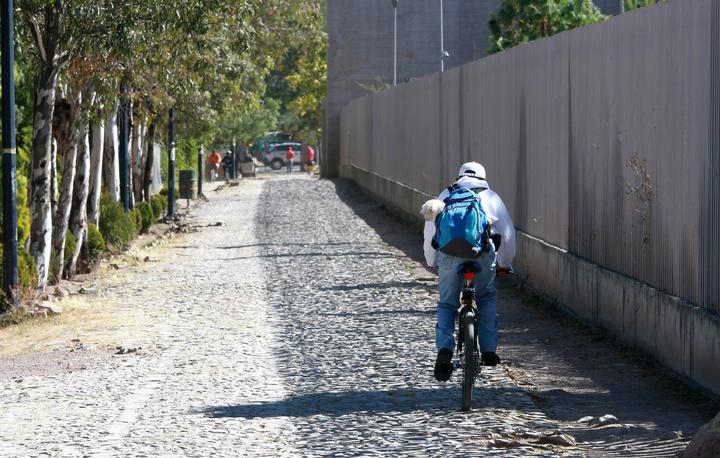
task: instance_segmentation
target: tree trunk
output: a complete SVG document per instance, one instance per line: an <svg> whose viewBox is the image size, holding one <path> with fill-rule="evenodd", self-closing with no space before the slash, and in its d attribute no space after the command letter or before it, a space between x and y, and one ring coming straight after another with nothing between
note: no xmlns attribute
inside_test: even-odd
<svg viewBox="0 0 720 458"><path fill-rule="evenodd" d="M70 103L66 98L57 103L54 119L59 154L63 156L64 160L60 198L54 220L52 247L54 261L50 268L50 280L55 283L61 279L64 263L64 250L71 208L74 182L75 178L78 136L77 120L78 116L78 108L81 101L81 97L78 93Z"/></svg>
<svg viewBox="0 0 720 458"><path fill-rule="evenodd" d="M134 117L132 132L132 144L131 149L133 184L133 191L136 202L141 202L143 199L143 174L144 170L143 161L144 120L142 120L138 117Z"/></svg>
<svg viewBox="0 0 720 458"><path fill-rule="evenodd" d="M52 203L51 169L52 163L52 125L55 102L55 89L57 78L57 65L51 60L48 64L44 65L39 75L35 91L35 101L33 109L32 164L31 184L32 188L31 205L31 220L30 253L35 259L38 277L38 287L44 290L48 279L51 249L52 221L51 207Z"/></svg>
<svg viewBox="0 0 720 458"><path fill-rule="evenodd" d="M151 195L152 174L154 162L154 149L156 125L154 118L150 123L145 137L146 149L144 170L143 179L143 191L145 200L149 202Z"/></svg>
<svg viewBox="0 0 720 458"><path fill-rule="evenodd" d="M115 202L120 200L119 160L118 153L119 147L118 126L117 122L119 103L116 101L113 109L107 116L105 124L105 133L103 159L103 178L106 189L111 199Z"/></svg>
<svg viewBox="0 0 720 458"><path fill-rule="evenodd" d="M76 245L66 272L66 278L70 278L75 275L77 268L77 264L81 251L86 239L87 229L87 207L89 191L90 175L90 156L89 133L88 126L86 121L82 121L79 130L79 142L77 148L77 158L75 180L73 189L72 208L70 218L70 229L76 241Z"/></svg>
<svg viewBox="0 0 720 458"><path fill-rule="evenodd" d="M90 154L90 165L89 190L87 210L88 214L88 221L93 224L98 225L99 219L102 171L104 144L104 126L103 121L93 122L91 128L92 138Z"/></svg>
<svg viewBox="0 0 720 458"><path fill-rule="evenodd" d="M52 215L56 214L59 195L58 177L57 170L57 142L53 137L51 144L51 155L52 159L51 168L51 213Z"/></svg>
<svg viewBox="0 0 720 458"><path fill-rule="evenodd" d="M134 168L133 165L133 145L136 137L135 132L134 104L131 102L129 105L128 121L129 125L128 130L128 146L129 150L127 159L129 163L127 167L127 181L129 205L131 209L135 209L135 201L133 173Z"/></svg>

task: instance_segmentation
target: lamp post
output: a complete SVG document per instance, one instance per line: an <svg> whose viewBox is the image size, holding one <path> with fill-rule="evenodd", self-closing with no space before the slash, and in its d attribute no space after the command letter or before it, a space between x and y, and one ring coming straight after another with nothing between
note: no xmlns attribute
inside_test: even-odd
<svg viewBox="0 0 720 458"><path fill-rule="evenodd" d="M1 16L2 52L2 178L3 204L3 287L5 295L5 307L0 305L0 312L5 308L15 309L18 304L17 232L16 155L15 122L14 56L13 13L13 0L3 0Z"/></svg>
<svg viewBox="0 0 720 458"><path fill-rule="evenodd" d="M444 31L443 8L443 0L440 0L440 36L441 58L441 72L444 72L444 60L449 54L445 51L444 44Z"/></svg>
<svg viewBox="0 0 720 458"><path fill-rule="evenodd" d="M397 12L398 0L392 0L392 3L394 11L394 35L393 56L393 86L397 86Z"/></svg>
<svg viewBox="0 0 720 458"><path fill-rule="evenodd" d="M202 186L204 177L203 170L203 158L204 154L202 145L198 149L197 166L198 172L197 187L198 193L198 199L203 195Z"/></svg>
<svg viewBox="0 0 720 458"><path fill-rule="evenodd" d="M168 170L168 204L167 215L169 219L174 218L175 214L175 158L176 154L175 135L174 110L172 107L169 111L168 130L168 151L169 155Z"/></svg>

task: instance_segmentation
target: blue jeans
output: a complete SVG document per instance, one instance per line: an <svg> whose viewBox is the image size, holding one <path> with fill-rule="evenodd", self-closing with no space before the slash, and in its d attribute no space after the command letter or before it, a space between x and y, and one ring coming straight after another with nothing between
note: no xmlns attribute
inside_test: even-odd
<svg viewBox="0 0 720 458"><path fill-rule="evenodd" d="M478 323L476 333L478 337L481 352L495 352L497 347L497 339L498 326L496 314L496 291L495 284L496 256L492 246L490 251L479 258L467 259L453 257L439 252L438 264L439 282L439 300L437 308L436 341L437 350L444 348L454 351L455 347L454 331L455 327L455 322L460 304L460 294L462 290L464 281L461 274L457 274L457 267L464 262L477 262L481 267L481 272L476 272L474 281L475 299L478 310Z"/></svg>

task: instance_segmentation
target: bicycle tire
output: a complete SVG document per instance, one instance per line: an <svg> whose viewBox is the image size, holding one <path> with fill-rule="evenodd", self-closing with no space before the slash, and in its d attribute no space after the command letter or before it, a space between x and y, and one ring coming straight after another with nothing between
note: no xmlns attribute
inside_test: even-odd
<svg viewBox="0 0 720 458"><path fill-rule="evenodd" d="M476 367L475 369L476 360L475 351L476 353L475 338L475 321L473 313L469 311L465 314L464 321L464 328L463 332L464 336L463 342L464 348L463 374L462 391L462 411L469 411L471 407L473 386L474 382Z"/></svg>

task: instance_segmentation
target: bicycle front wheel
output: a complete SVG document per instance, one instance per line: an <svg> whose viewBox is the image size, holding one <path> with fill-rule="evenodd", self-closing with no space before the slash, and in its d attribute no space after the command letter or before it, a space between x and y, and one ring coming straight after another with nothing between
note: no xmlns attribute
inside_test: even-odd
<svg viewBox="0 0 720 458"><path fill-rule="evenodd" d="M464 318L464 327L463 331L464 335L463 341L464 349L463 374L462 391L462 411L469 411L471 407L472 393L476 368L475 367L476 362L475 327L475 318L473 312L467 312Z"/></svg>

